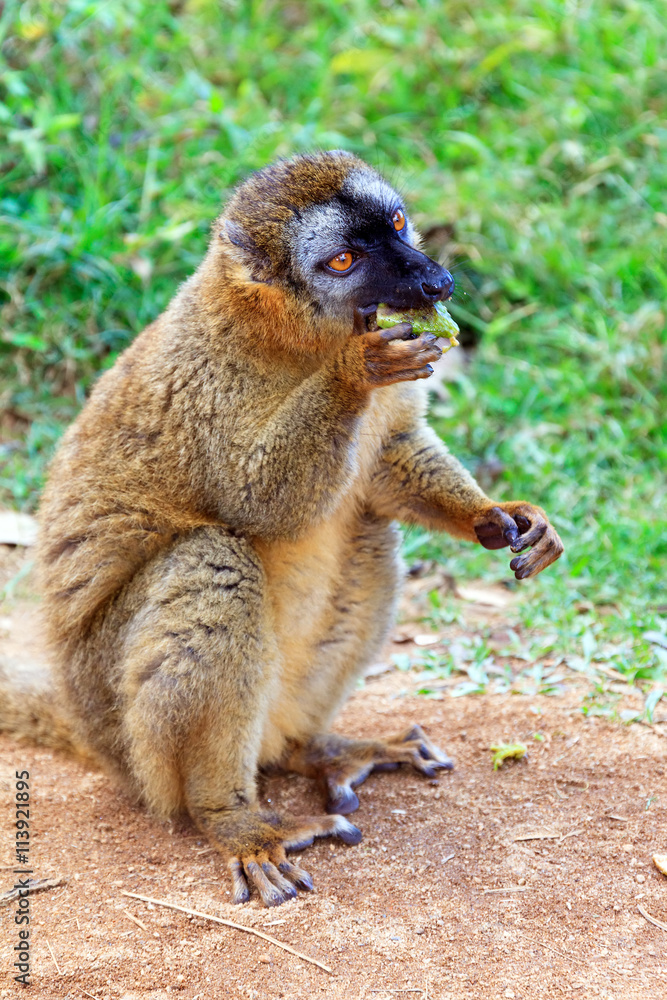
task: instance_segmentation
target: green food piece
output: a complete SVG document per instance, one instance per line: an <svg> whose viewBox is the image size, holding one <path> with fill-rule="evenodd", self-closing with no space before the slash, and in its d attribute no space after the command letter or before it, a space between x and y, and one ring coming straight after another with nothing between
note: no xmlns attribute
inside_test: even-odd
<svg viewBox="0 0 667 1000"><path fill-rule="evenodd" d="M403 322L411 322L414 333L419 335L426 332L430 332L440 337L450 338L450 347L458 344L456 336L459 332L459 328L442 302L436 302L433 308L422 310L418 309L398 311L384 305L379 306L377 312L377 322L379 327L386 329Z"/></svg>
<svg viewBox="0 0 667 1000"><path fill-rule="evenodd" d="M491 745L490 749L493 754L493 764L494 770L498 769L506 759L512 758L517 759L523 758L527 752L527 747L521 743L509 744L500 743L501 744Z"/></svg>

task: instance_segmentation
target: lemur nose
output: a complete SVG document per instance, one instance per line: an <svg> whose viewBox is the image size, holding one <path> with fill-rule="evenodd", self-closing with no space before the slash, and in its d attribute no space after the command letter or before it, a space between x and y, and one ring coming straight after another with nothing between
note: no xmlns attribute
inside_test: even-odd
<svg viewBox="0 0 667 1000"><path fill-rule="evenodd" d="M452 275L448 271L443 270L442 274L431 282L422 282L421 286L424 295L438 300L443 299L447 299L452 295L455 285Z"/></svg>

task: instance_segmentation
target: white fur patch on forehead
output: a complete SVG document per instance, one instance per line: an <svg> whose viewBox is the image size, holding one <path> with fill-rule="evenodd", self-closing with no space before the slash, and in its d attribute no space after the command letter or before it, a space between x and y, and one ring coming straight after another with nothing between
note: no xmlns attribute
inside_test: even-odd
<svg viewBox="0 0 667 1000"><path fill-rule="evenodd" d="M395 190L379 175L370 169L356 169L349 172L343 184L341 191L345 195L362 200L368 204L373 204L379 209L390 213L402 200Z"/></svg>
<svg viewBox="0 0 667 1000"><path fill-rule="evenodd" d="M403 205L403 200L397 192L379 175L370 168L358 168L351 171L347 176L341 189L341 193L353 198L357 198L366 206L376 208L390 216L395 208ZM419 247L421 238L414 228L406 213L406 228L402 234L404 239L412 246Z"/></svg>

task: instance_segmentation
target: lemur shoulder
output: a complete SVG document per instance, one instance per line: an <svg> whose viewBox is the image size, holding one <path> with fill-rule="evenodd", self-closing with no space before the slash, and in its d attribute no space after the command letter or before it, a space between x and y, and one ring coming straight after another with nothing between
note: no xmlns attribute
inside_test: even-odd
<svg viewBox="0 0 667 1000"><path fill-rule="evenodd" d="M158 816L187 813L224 856L231 872L234 901L245 901L254 886L267 905L276 905L313 885L306 870L287 860L286 852L333 833L351 845L362 837L345 816L359 806L354 788L372 771L408 763L428 776L452 764L418 727L389 739L352 740L330 734L330 723L355 681L378 654L392 621L401 578L397 521L422 524L493 549L510 544L517 578L537 573L560 556L562 543L540 509L522 501L498 503L488 498L425 422L423 384L440 352L432 334L409 340L409 324L379 331L373 319L379 301L400 309L428 305L452 295L452 275L422 253L401 198L374 170L350 154L336 150L279 162L253 175L238 189L215 224L207 255L161 316L144 330L97 384L87 404L62 441L43 497L38 559L55 675L76 741L113 767ZM256 783L259 768L273 764L317 779L325 796L326 812L312 818L277 816L260 808Z"/></svg>

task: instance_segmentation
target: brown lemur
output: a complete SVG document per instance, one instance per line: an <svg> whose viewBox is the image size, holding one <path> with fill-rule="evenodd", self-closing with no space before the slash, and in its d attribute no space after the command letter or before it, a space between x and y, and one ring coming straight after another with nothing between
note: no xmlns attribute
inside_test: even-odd
<svg viewBox="0 0 667 1000"><path fill-rule="evenodd" d="M452 275L422 253L400 196L367 164L345 152L335 150L279 162L255 174L240 186L215 224L207 255L161 316L147 327L101 378L55 456L41 506L38 560L51 653L73 740L109 764L159 817L187 813L228 862L236 903L247 900L253 885L267 905L277 905L313 884L307 872L287 860L285 852L332 833L353 845L362 835L345 817L359 805L354 789L374 770L409 764L429 777L452 762L416 727L389 740L351 740L329 733L330 723L355 681L379 652L393 618L401 576L397 521L420 524L495 549L507 545L517 554L509 564L519 579L538 573L560 556L563 545L541 509L521 501L500 503L490 500L426 424L424 383L441 351L430 333L411 340L409 323L380 331L373 319L378 302L401 308L422 307L452 295ZM304 818L282 817L263 810L257 798L258 769L275 765L316 779L324 790L327 814Z"/></svg>

